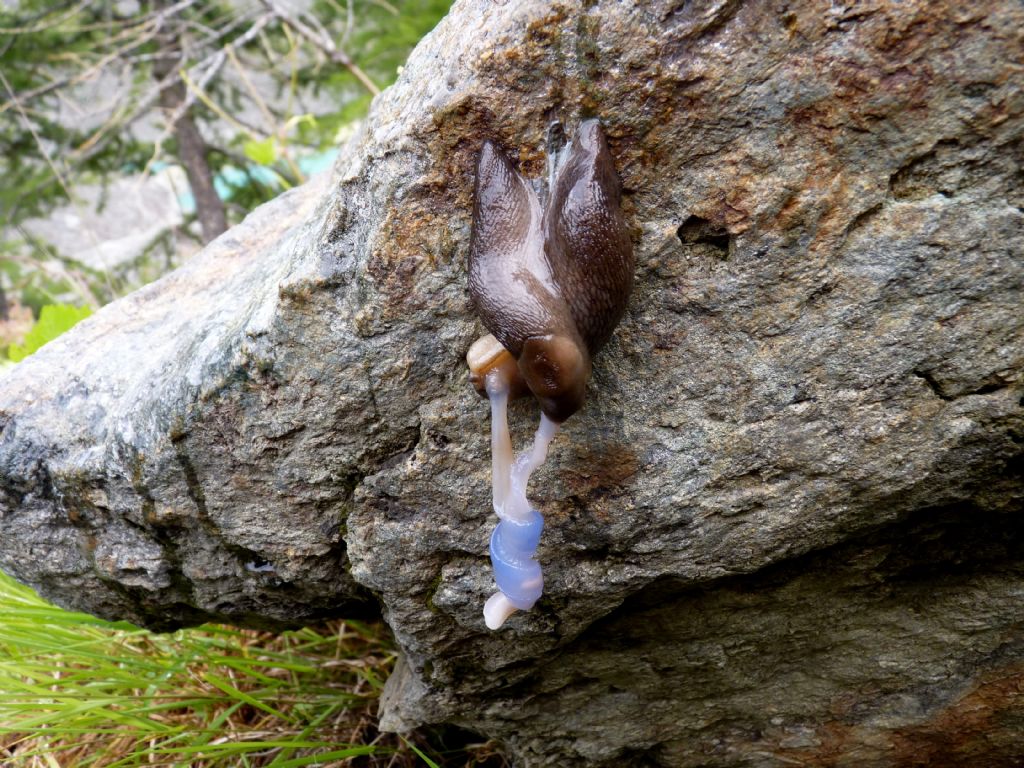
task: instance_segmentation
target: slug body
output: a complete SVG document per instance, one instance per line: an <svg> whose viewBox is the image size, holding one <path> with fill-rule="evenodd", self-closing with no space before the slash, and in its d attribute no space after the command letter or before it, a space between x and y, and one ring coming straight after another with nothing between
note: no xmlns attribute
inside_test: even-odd
<svg viewBox="0 0 1024 768"><path fill-rule="evenodd" d="M530 475L545 459L548 446L562 423L582 406L594 354L607 342L625 310L632 284L634 263L631 243L620 206L620 186L599 121L585 120L568 146L549 146L549 191L543 203L531 183L522 176L494 143L485 141L478 160L469 265L469 288L474 307L490 334L475 342L467 355L473 386L490 400L492 413L492 477L494 509L501 520L491 539L491 558L499 591L487 602L484 612L488 627L496 630L513 611L530 609L542 593L543 579L534 555L544 521L525 496ZM507 422L507 400L529 394L538 400L543 413L532 448L514 461Z"/></svg>
<svg viewBox="0 0 1024 768"><path fill-rule="evenodd" d="M469 291L478 315L499 343L516 359L524 385L538 399L545 414L560 424L581 407L593 355L607 342L625 310L633 279L632 247L620 206L620 187L602 129L597 119L583 122L569 147L551 156L552 184L543 209L535 191L493 143L485 142L478 161L469 270Z"/></svg>

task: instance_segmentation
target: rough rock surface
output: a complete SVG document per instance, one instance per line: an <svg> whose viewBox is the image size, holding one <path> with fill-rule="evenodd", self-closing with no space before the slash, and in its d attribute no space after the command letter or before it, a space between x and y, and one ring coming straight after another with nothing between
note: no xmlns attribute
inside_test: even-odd
<svg viewBox="0 0 1024 768"><path fill-rule="evenodd" d="M835 3L771 0L626 3L464 0L419 48L330 177L263 207L182 270L102 311L3 378L0 396L0 566L62 604L162 628L212 618L251 624L295 624L379 604L406 654L383 703L386 726L450 721L503 739L522 765L781 766L1020 765L1024 760L1024 481L1021 474L1024 433L1024 9L1017 1ZM547 596L497 634L485 631L480 606L492 588L485 548L491 528L486 406L469 388L461 358L481 328L469 312L465 275L474 159L483 137L502 141L529 174L541 175L546 125L602 117L623 183L637 251L636 289L625 319L596 366L587 404L557 439L531 494L548 518L541 550ZM537 408L522 402L511 413L521 440L533 429Z"/></svg>

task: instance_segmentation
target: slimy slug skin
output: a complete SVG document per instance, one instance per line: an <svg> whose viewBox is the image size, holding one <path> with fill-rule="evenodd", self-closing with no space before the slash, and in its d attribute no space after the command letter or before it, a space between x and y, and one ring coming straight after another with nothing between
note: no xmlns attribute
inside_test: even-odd
<svg viewBox="0 0 1024 768"><path fill-rule="evenodd" d="M497 630L515 610L529 610L540 596L544 582L535 554L544 521L528 502L525 491L531 473L544 461L549 445L562 423L582 407L593 357L608 340L624 312L632 286L634 263L632 247L620 205L620 186L600 122L589 119L581 124L569 146L549 146L549 188L543 205L533 184L520 174L494 142L485 140L478 159L469 264L469 291L475 310L490 333L473 344L467 355L471 382L491 403L493 504L500 521L491 540L491 558L499 590L487 601L484 611L487 627ZM532 448L514 461L506 416L508 399L531 394L540 402L541 420Z"/></svg>

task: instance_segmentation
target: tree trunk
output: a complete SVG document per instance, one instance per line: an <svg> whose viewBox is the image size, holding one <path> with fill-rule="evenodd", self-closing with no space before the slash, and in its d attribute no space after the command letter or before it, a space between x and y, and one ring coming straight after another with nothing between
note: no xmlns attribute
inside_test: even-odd
<svg viewBox="0 0 1024 768"><path fill-rule="evenodd" d="M191 107L182 112L173 125L173 131L177 144L177 156L185 171L195 200L196 210L204 242L211 241L227 229L225 206L215 190L212 173L207 158L208 148L196 125ZM164 31L158 36L162 55L156 59L153 68L154 78L159 82L172 72L176 64L180 46L177 31L173 28L173 19L166 19ZM186 86L180 78L176 78L160 93L160 103L169 121L186 100ZM171 5L164 0L158 0L156 7L164 7Z"/></svg>

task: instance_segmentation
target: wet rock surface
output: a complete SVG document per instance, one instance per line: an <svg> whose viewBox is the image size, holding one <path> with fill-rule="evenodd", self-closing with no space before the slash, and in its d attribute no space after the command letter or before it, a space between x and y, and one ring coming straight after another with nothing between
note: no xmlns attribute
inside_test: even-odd
<svg viewBox="0 0 1024 768"><path fill-rule="evenodd" d="M212 619L278 627L380 608L406 654L383 703L387 727L449 721L505 740L521 765L781 766L786 765L1018 765L1024 759L1022 495L1024 328L1024 13L1019 4L724 2L697 3L462 3L418 49L331 175L266 205L175 274L100 311L0 381L0 566L64 605L162 628ZM461 357L482 329L469 311L465 272L475 154L486 137L513 151L527 175L542 176L547 125L601 117L622 179L637 258L635 293L617 335L597 359L586 406L558 437L530 495L547 516L540 552L547 592L533 612L515 615L499 634L485 630L480 607L492 588L486 545L491 528L487 408L468 385ZM538 411L525 401L511 409L512 428L525 441Z"/></svg>

